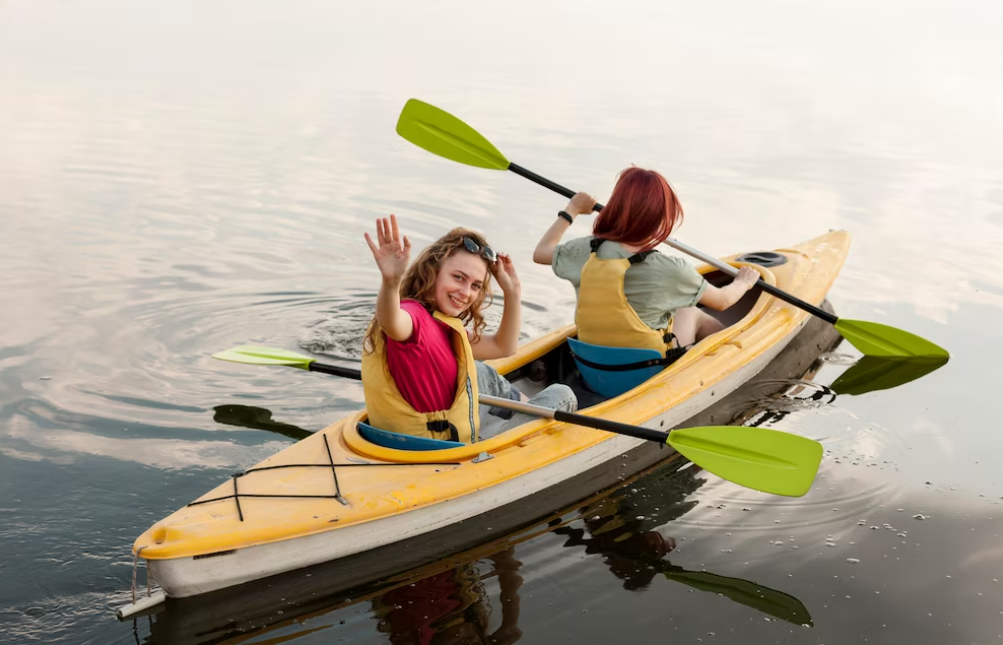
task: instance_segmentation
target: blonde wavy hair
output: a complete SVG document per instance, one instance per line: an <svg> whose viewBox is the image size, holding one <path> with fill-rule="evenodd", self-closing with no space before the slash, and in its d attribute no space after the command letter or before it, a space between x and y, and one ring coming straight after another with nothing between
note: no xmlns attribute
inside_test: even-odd
<svg viewBox="0 0 1003 645"><path fill-rule="evenodd" d="M464 228L455 228L422 251L416 260L408 267L400 286L400 298L415 300L422 304L430 313L436 311L435 294L435 286L439 270L447 259L458 252L470 253L463 244L463 237L468 237L482 248L488 246L483 236L472 230ZM489 305L493 300L490 288L493 267L485 260L488 270L481 291L469 307L458 318L466 326L468 322L473 321L473 341L477 342L486 325L481 309L485 304L485 299ZM363 346L364 353L371 353L375 348L375 341L378 327L375 315L370 323L365 336Z"/></svg>

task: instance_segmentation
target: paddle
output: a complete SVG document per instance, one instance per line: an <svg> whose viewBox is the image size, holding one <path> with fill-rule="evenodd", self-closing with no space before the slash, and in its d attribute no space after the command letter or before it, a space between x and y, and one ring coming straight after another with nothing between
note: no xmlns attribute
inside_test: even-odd
<svg viewBox="0 0 1003 645"><path fill-rule="evenodd" d="M779 495L796 497L804 495L809 489L818 469L823 450L818 442L799 436L763 428L735 426L713 426L672 430L668 433L600 418L556 410L490 396L482 395L478 400L483 404L656 442L669 445L695 464L725 479L750 488ZM242 346L212 355L216 359L254 365L280 365L361 380L361 371L321 364L311 357L283 350L257 346Z"/></svg>
<svg viewBox="0 0 1003 645"><path fill-rule="evenodd" d="M396 129L399 135L418 146L445 158L469 165L496 170L509 170L568 198L574 196L575 192L540 176L508 160L485 138L467 124L441 109L416 99L410 99L403 108ZM908 332L879 323L842 319L802 300L760 279L756 284L760 289L834 325L844 338L865 354L873 356L903 357L948 358L946 350L927 340ZM711 265L732 276L738 275L737 269L668 237L666 244ZM597 203L593 209L599 211L604 207Z"/></svg>

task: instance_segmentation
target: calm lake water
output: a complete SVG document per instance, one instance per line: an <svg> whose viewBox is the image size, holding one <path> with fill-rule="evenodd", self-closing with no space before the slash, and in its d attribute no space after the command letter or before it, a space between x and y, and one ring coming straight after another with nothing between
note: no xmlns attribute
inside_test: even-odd
<svg viewBox="0 0 1003 645"><path fill-rule="evenodd" d="M983 2L625 2L193 2L0 0L0 640L6 643L154 643L225 639L232 643L426 642L434 630L436 642L987 643L1003 639L1003 489L998 476L1003 437L992 382L1001 357L1003 285L1003 5ZM927 337L952 351L949 365L901 388L866 395L773 400L770 426L821 440L828 449L814 489L802 499L770 498L673 463L563 510L516 535L403 578L345 593L261 601L263 607L209 609L216 626L188 628L157 615L118 623L112 611L130 599L133 540L151 524L229 476L362 405L361 384L294 372L219 363L210 354L244 342L315 351L353 361L380 281L362 235L374 218L393 212L419 247L458 223L475 227L516 260L524 285L526 339L556 328L573 317L572 288L531 262L532 248L566 200L515 176L452 164L416 148L394 134L397 114L411 96L439 105L476 127L514 162L606 201L618 171L632 163L663 170L680 194L687 216L678 238L713 255L783 247L838 227L854 233L852 253L828 298L841 316L887 323ZM844 343L814 380L829 384L858 352ZM763 587L773 591L786 613L755 606ZM736 601L736 580L760 585Z"/></svg>

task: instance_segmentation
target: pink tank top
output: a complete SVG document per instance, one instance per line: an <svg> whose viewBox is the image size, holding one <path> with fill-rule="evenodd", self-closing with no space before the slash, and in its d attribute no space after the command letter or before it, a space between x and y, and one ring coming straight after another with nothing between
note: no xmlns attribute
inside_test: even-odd
<svg viewBox="0 0 1003 645"><path fill-rule="evenodd" d="M458 362L454 353L451 338L452 330L445 324L437 320L419 303L413 300L401 300L401 308L411 316L413 323L413 333L407 341L399 342L387 338L387 358L390 373L398 389L407 403L418 412L425 413L449 409L453 403L457 388Z"/></svg>

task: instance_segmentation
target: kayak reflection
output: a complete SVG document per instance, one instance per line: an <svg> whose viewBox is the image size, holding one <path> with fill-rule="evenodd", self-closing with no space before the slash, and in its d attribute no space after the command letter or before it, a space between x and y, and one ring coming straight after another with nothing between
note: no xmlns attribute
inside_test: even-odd
<svg viewBox="0 0 1003 645"><path fill-rule="evenodd" d="M476 644L480 643L509 644L520 640L522 633L517 624L520 610L520 597L518 591L524 581L518 572L522 563L515 558L514 549L510 547L486 557L494 564L493 570L482 576L480 569L482 562L467 563L402 587L395 588L372 600L373 613L378 620L378 631L388 634L391 643L408 645L455 644ZM483 580L496 575L500 588L501 624L495 631L490 630L491 608Z"/></svg>
<svg viewBox="0 0 1003 645"><path fill-rule="evenodd" d="M515 643L523 634L518 624L522 600L519 591L524 582L517 550L523 547L553 549L540 539L550 534L566 537L562 546L598 555L625 588L643 593L657 576L726 598L769 615L801 626L812 621L802 602L790 595L746 580L673 566L666 558L675 548L675 540L665 533L668 523L692 510L698 503L693 494L705 483L698 467L681 468L682 460L671 460L624 481L616 489L608 489L505 536L410 571L371 582L371 569L339 561L191 598L169 599L161 612L152 617L150 643L238 643L280 638L283 643L327 628L343 630L346 617L359 614L357 607L368 605L376 634L368 620L353 621L351 640L364 640L367 632L400 644L471 643ZM496 578L498 598L491 597L488 590ZM492 605L502 610L492 614Z"/></svg>

